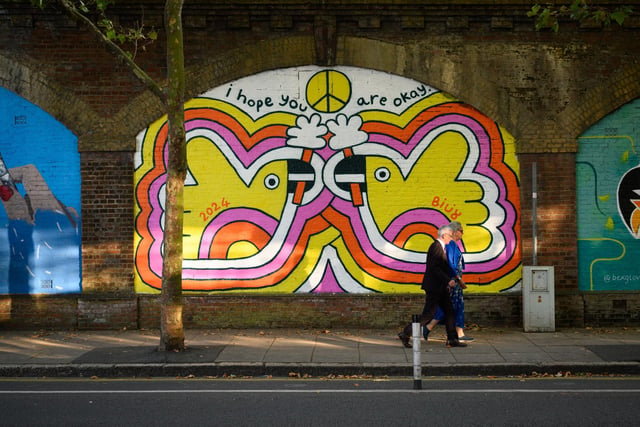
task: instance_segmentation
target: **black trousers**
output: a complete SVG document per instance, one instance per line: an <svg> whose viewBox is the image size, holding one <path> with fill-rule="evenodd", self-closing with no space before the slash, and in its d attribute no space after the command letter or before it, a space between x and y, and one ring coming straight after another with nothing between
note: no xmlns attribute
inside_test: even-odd
<svg viewBox="0 0 640 427"><path fill-rule="evenodd" d="M421 327L430 322L435 315L438 306L441 308L444 314L444 319L447 335L447 339L451 341L459 339L457 333L455 326L455 313L448 290L445 287L445 289L433 291L434 290L425 290L426 295L425 302L420 318L420 323ZM404 333L410 337L412 334L412 323L409 323L404 329Z"/></svg>

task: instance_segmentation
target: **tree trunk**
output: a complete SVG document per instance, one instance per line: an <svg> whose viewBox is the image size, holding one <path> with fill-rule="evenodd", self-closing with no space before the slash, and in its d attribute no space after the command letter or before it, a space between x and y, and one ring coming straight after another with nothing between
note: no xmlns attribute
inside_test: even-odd
<svg viewBox="0 0 640 427"><path fill-rule="evenodd" d="M71 0L51 0L51 3L58 3L71 18L86 25L98 38L101 43L117 58L127 65L139 80L166 104L168 119L168 155L163 253L162 290L161 297L161 338L159 349L163 351L184 351L184 337L182 308L183 215L184 211L183 192L187 169L186 154L186 140L184 124L184 89L185 85L182 16L183 0L165 0L165 25L167 33L167 92L144 71L138 67L131 57L109 38L100 29L86 14L86 10L77 7L76 2ZM49 2L32 0L32 3L43 7Z"/></svg>
<svg viewBox="0 0 640 427"><path fill-rule="evenodd" d="M168 124L168 159L163 250L164 248L162 280L161 305L161 338L159 349L165 351L184 351L184 335L182 311L183 304L182 293L183 231L183 221L184 205L183 194L187 168L186 155L186 139L184 123L184 61L182 19L181 14L184 0L167 0L165 6L165 25L167 33L167 69L168 91L167 102Z"/></svg>

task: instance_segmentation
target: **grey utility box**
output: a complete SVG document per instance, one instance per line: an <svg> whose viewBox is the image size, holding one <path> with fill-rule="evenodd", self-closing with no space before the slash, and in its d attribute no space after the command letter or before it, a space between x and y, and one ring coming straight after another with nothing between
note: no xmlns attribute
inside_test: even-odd
<svg viewBox="0 0 640 427"><path fill-rule="evenodd" d="M523 289L522 293L523 309L524 332L555 332L555 310L554 287L554 267L550 266L523 266Z"/></svg>

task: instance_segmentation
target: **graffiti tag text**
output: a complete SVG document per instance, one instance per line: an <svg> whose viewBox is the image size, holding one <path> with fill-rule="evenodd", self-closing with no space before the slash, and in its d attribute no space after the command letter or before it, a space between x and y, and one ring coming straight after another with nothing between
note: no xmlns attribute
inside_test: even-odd
<svg viewBox="0 0 640 427"><path fill-rule="evenodd" d="M202 221L207 222L215 212L227 207L230 205L228 201L223 197L220 202L219 206L217 202L212 202L210 206L204 211L201 211L199 215L204 220Z"/></svg>
<svg viewBox="0 0 640 427"><path fill-rule="evenodd" d="M442 198L438 196L434 196L432 202L432 206L439 208L445 212L450 215L451 220L456 220L462 213L458 211L455 204L449 205L446 197Z"/></svg>

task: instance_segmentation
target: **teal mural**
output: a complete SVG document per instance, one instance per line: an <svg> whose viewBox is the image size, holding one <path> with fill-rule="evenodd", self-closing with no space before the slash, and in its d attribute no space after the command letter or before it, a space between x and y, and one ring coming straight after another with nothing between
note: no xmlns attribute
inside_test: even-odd
<svg viewBox="0 0 640 427"><path fill-rule="evenodd" d="M81 285L80 190L80 162L76 137L51 116L38 107L9 91L0 87L0 294L52 294L80 292Z"/></svg>
<svg viewBox="0 0 640 427"><path fill-rule="evenodd" d="M638 146L640 139L640 98L622 107L588 129L580 138L576 163L578 256L579 289L585 291L640 290L640 204L640 150Z"/></svg>

